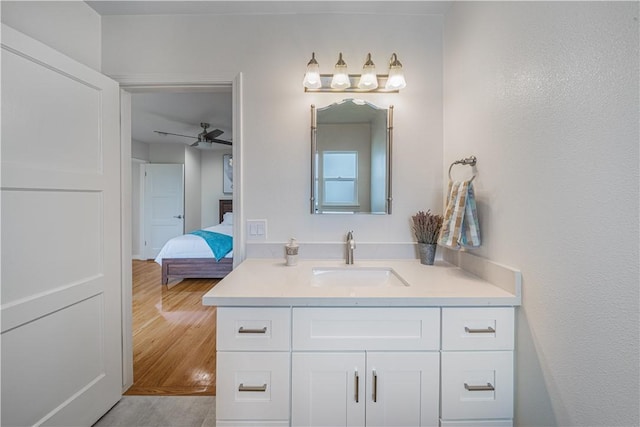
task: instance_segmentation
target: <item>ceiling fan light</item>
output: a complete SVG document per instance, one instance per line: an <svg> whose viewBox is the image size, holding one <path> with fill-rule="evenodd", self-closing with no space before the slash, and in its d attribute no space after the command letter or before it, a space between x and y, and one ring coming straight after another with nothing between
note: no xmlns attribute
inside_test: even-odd
<svg viewBox="0 0 640 427"><path fill-rule="evenodd" d="M307 65L307 70L304 77L303 82L304 87L311 89L318 89L322 86L320 75L319 65L315 58L315 51Z"/></svg>
<svg viewBox="0 0 640 427"><path fill-rule="evenodd" d="M351 85L347 69L347 65L342 58L342 53L339 54L339 59L335 66L333 75L331 83L331 88L336 89L348 89Z"/></svg>

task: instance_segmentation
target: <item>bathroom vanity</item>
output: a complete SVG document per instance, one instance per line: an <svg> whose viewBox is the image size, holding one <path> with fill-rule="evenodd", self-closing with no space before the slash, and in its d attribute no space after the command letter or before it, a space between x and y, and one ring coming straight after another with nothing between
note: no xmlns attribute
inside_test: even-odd
<svg viewBox="0 0 640 427"><path fill-rule="evenodd" d="M513 415L514 310L520 303L520 272L468 254L446 251L445 259L434 266L423 266L416 260L358 261L351 267L341 261L301 260L297 266L287 267L282 260L248 259L203 297L203 304L218 306L217 329L217 416L217 426L511 426Z"/></svg>

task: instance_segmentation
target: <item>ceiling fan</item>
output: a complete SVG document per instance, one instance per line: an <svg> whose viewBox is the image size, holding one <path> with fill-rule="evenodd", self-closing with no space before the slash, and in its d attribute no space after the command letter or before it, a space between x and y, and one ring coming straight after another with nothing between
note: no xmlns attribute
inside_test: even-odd
<svg viewBox="0 0 640 427"><path fill-rule="evenodd" d="M206 131L211 125L208 123L201 122L200 125L204 130L196 136L192 136L173 133L166 132L162 131L154 130L154 132L163 135L170 135L198 139L190 146L194 147L198 146L201 142L212 143L217 143L227 145L232 145L232 141L223 140L216 138L225 132L219 129L215 129L209 132Z"/></svg>

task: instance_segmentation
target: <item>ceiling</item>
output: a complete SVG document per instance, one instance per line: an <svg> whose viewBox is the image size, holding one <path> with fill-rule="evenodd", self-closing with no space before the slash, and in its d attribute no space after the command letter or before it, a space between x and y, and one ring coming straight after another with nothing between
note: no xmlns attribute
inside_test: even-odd
<svg viewBox="0 0 640 427"><path fill-rule="evenodd" d="M132 93L132 139L138 141L150 144L163 143L181 143L187 145L197 142L197 136L202 130L200 122L210 123L209 132L217 128L224 132L218 139L230 141L232 137L232 101L231 86L227 88L219 88L213 92L156 92ZM197 148L202 149L229 149L229 145L200 143ZM167 132L184 135L193 135L193 138L159 134L153 131Z"/></svg>
<svg viewBox="0 0 640 427"><path fill-rule="evenodd" d="M159 15L220 14L226 15L237 14L266 14L343 13L394 14L444 14L451 5L452 1L436 1L424 0L402 1L305 1L246 1L242 0L230 1L209 1L205 0L193 1L100 1L86 0L86 3L102 16L111 15Z"/></svg>

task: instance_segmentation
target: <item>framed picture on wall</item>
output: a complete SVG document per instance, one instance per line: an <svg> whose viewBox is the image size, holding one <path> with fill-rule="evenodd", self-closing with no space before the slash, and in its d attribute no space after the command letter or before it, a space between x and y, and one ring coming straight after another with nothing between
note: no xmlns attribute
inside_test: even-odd
<svg viewBox="0 0 640 427"><path fill-rule="evenodd" d="M232 154L224 154L223 157L223 194L233 194L233 173Z"/></svg>

